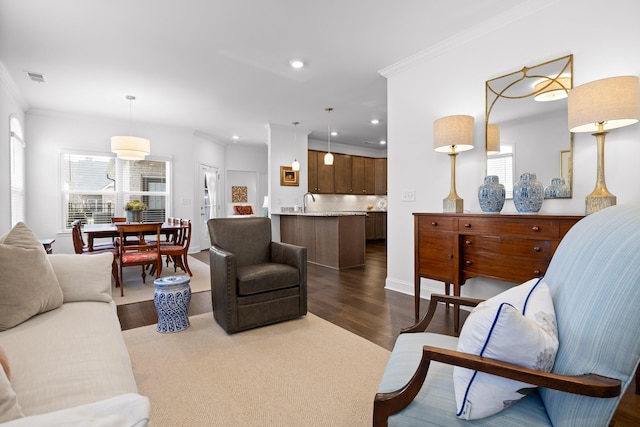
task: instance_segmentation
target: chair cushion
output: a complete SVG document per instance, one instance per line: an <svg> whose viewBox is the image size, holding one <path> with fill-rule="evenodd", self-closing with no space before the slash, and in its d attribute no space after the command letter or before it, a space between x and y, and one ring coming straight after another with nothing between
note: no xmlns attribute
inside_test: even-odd
<svg viewBox="0 0 640 427"><path fill-rule="evenodd" d="M456 403L453 383L451 379L453 374L453 366L435 362L431 362L425 382L415 399L403 410L389 417L389 426L468 426L476 423L457 418L455 414ZM384 374L378 392L388 392L396 390L405 385L414 373L421 359L423 344L442 348L456 349L458 339L454 337L430 333L405 333L398 336ZM483 419L480 423L492 426L542 427L551 425L538 394L534 392L508 410L496 415Z"/></svg>
<svg viewBox="0 0 640 427"><path fill-rule="evenodd" d="M569 230L556 251L545 276L555 305L559 334L560 346L552 372L565 375L581 375L585 373L593 373L622 380L622 394L615 398L601 399L587 397L541 388L540 394L555 426L580 426L591 425L606 426L613 415L622 395L632 380L640 357L640 317L638 313L640 301L640 205L617 205L592 214L581 220Z"/></svg>
<svg viewBox="0 0 640 427"><path fill-rule="evenodd" d="M238 267L237 271L238 287L238 291L239 295L244 296L282 289L298 285L299 283L299 273L296 268L285 264L269 263Z"/></svg>
<svg viewBox="0 0 640 427"><path fill-rule="evenodd" d="M523 284L512 288L478 305L471 313L465 322L459 338L457 349L463 352L500 360L549 373L552 368L558 346L557 332L554 308L548 287L541 279L533 279ZM533 385L455 366L453 376L457 406L456 416L470 420L483 418L498 413L536 389Z"/></svg>
<svg viewBox="0 0 640 427"><path fill-rule="evenodd" d="M146 262L144 261L155 262L158 258L158 254L155 252L147 251L145 252L135 252L125 253L121 255L121 257L123 264L131 263Z"/></svg>
<svg viewBox="0 0 640 427"><path fill-rule="evenodd" d="M31 230L23 223L19 222L4 236L0 240L0 271L2 275L0 282L0 331L14 327L35 315L44 312L60 307L63 302L63 294L54 271L40 242Z"/></svg>

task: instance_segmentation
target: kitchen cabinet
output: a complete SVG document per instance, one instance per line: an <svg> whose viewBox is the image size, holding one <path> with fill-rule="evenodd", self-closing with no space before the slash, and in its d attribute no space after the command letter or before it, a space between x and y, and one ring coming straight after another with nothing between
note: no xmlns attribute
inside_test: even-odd
<svg viewBox="0 0 640 427"><path fill-rule="evenodd" d="M387 195L387 158L374 158L334 153L334 164L330 166L323 165L325 152L308 150L308 191L320 194L342 194L365 195Z"/></svg>
<svg viewBox="0 0 640 427"><path fill-rule="evenodd" d="M365 214L319 213L310 213L306 214L280 214L280 238L282 242L307 247L307 262L338 269L360 266L365 264Z"/></svg>
<svg viewBox="0 0 640 427"><path fill-rule="evenodd" d="M520 284L532 278L543 276L560 241L568 231L583 216L501 214L495 215L477 214L414 213L414 261L415 265L414 278L414 311L416 322L419 318L420 302L420 281L422 277L445 282L445 293L449 294L449 285L453 283L454 295L460 295L460 288L469 278L482 277ZM454 326L457 331L459 322L458 310L454 311Z"/></svg>
<svg viewBox="0 0 640 427"><path fill-rule="evenodd" d="M352 156L344 154L334 154L334 189L336 194L352 194Z"/></svg>
<svg viewBox="0 0 640 427"><path fill-rule="evenodd" d="M387 158L375 158L374 161L375 172L374 175L375 176L374 193L377 195L387 195Z"/></svg>
<svg viewBox="0 0 640 427"><path fill-rule="evenodd" d="M354 156L352 160L351 178L352 194L363 195L371 195L375 194L375 159L366 157Z"/></svg>
<svg viewBox="0 0 640 427"><path fill-rule="evenodd" d="M375 240L386 239L387 216L387 212L367 212L367 216L365 220L365 231L367 240Z"/></svg>
<svg viewBox="0 0 640 427"><path fill-rule="evenodd" d="M334 182L334 165L324 165L324 158L325 152L309 150L308 153L308 191L318 194L330 194L335 193Z"/></svg>

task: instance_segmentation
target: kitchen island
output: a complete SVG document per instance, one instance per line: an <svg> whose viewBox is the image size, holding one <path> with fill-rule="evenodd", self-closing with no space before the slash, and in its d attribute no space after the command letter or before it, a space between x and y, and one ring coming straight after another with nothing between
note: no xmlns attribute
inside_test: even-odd
<svg viewBox="0 0 640 427"><path fill-rule="evenodd" d="M307 247L307 258L308 262L337 269L343 269L365 265L365 212L314 212L300 213L296 212L288 213L282 212L274 215L280 215L280 238L282 242Z"/></svg>

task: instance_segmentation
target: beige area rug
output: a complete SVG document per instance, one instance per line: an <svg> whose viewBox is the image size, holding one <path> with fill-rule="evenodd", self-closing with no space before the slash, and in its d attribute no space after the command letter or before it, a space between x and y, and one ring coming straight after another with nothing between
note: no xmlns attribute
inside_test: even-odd
<svg viewBox="0 0 640 427"><path fill-rule="evenodd" d="M157 276L147 274L146 280L146 284L142 283L141 266L123 268L124 282L125 282L124 291L124 297L120 297L120 288L116 288L112 279L112 296L117 305L122 305L155 299L154 298L154 287L153 283ZM210 266L189 255L188 262L193 275L190 279L190 285L192 294L193 293L211 290L210 283ZM164 263L162 268L161 277L176 275L187 275L180 267L175 271L172 263L168 267Z"/></svg>
<svg viewBox="0 0 640 427"><path fill-rule="evenodd" d="M215 322L212 312L190 317L191 327L173 334L161 334L155 331L155 325L123 331L140 393L149 397L151 402L151 423L155 426L371 426L373 401L390 352L362 338L311 314L303 318L230 335L226 334Z"/></svg>

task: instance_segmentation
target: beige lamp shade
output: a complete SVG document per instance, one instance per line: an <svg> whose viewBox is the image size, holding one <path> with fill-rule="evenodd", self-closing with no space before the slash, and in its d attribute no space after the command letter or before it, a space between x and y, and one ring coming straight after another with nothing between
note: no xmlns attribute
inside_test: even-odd
<svg viewBox="0 0 640 427"><path fill-rule="evenodd" d="M534 100L540 102L545 102L559 100L567 97L569 89L571 89L571 77L561 77L554 80L544 80L538 83L534 87L534 94L535 92Z"/></svg>
<svg viewBox="0 0 640 427"><path fill-rule="evenodd" d="M639 78L635 76L619 76L593 81L574 88L570 91L568 99L568 127L571 132L593 132L604 131L634 124L640 120L640 101ZM598 129L601 123L602 128Z"/></svg>
<svg viewBox="0 0 640 427"><path fill-rule="evenodd" d="M144 138L129 136L115 136L111 138L111 151L116 154L118 158L125 160L143 160L146 156L150 154L150 140Z"/></svg>
<svg viewBox="0 0 640 427"><path fill-rule="evenodd" d="M499 125L495 124L487 124L487 130L486 149L488 155L500 153L500 130Z"/></svg>
<svg viewBox="0 0 640 427"><path fill-rule="evenodd" d="M473 139L474 117L466 115L456 115L452 116L443 117L434 121L434 150L437 152L444 152L449 153L466 151L474 148L473 143Z"/></svg>

